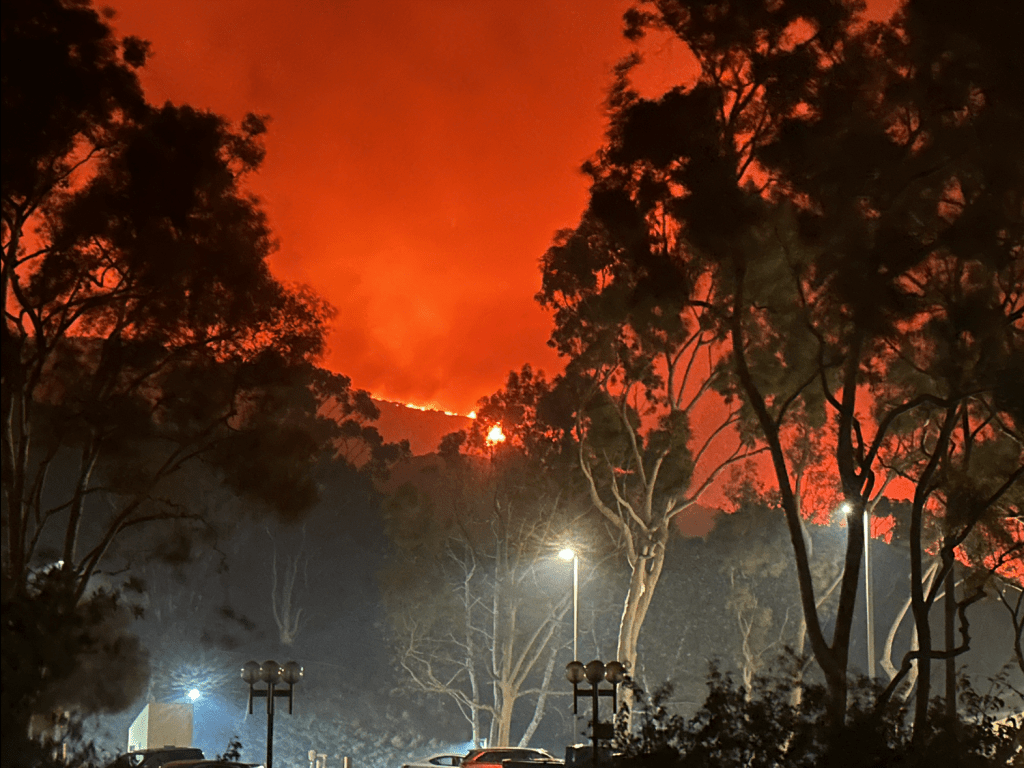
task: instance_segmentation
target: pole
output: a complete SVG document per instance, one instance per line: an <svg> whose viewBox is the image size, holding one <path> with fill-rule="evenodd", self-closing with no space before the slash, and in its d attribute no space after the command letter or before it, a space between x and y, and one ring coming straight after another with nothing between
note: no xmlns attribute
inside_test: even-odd
<svg viewBox="0 0 1024 768"><path fill-rule="evenodd" d="M579 660L578 649L578 555L574 554L573 559L573 660Z"/></svg>
<svg viewBox="0 0 1024 768"><path fill-rule="evenodd" d="M863 515L864 521L865 578L865 592L867 639L867 651L868 661L867 670L869 679L875 679L875 645L872 589L870 548L871 541L870 518L868 510L865 506Z"/></svg>
<svg viewBox="0 0 1024 768"><path fill-rule="evenodd" d="M944 628L945 650L950 653L954 647L954 625L953 620L956 610L956 603L955 588L956 584L955 567L956 561L954 557L945 578ZM946 691L945 710L951 724L955 727L957 711L956 696L957 687L956 678L956 656L951 654L945 661L945 675Z"/></svg>
<svg viewBox="0 0 1024 768"><path fill-rule="evenodd" d="M579 661L578 646L578 556L574 551L573 559L573 661ZM582 731L581 726L581 719L578 711L578 707L575 695L574 700L573 714L571 724L572 729L571 744L573 745L577 744Z"/></svg>
<svg viewBox="0 0 1024 768"><path fill-rule="evenodd" d="M255 661L248 661L242 666L241 678L249 687L247 712L253 714L253 698L266 697L267 727L266 755L265 768L272 768L274 715L276 709L275 696L288 696L288 715L292 714L294 685L300 681L303 675L302 666L294 661L290 661L282 667L272 660L270 660L261 665ZM275 687L279 682L288 685L287 691L276 691ZM257 690L255 686L259 682L266 683L267 688ZM311 762L315 759L310 757Z"/></svg>
<svg viewBox="0 0 1024 768"><path fill-rule="evenodd" d="M266 768L272 768L273 750L273 738L274 716L275 707L274 702L274 684L268 684L267 699L267 710L268 726L266 756Z"/></svg>

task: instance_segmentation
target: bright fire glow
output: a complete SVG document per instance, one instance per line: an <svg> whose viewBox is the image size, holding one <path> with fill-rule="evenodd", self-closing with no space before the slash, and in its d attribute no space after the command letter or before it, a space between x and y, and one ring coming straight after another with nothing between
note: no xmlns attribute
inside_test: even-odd
<svg viewBox="0 0 1024 768"><path fill-rule="evenodd" d="M505 441L506 437L502 430L501 423L492 426L488 432L486 438L486 443L491 446Z"/></svg>
<svg viewBox="0 0 1024 768"><path fill-rule="evenodd" d="M407 408L425 412L434 412L443 413L449 416L465 416L463 414L441 409L436 404L432 403L428 405L419 405L411 403L401 403ZM468 418L475 418L475 413L471 412L468 416Z"/></svg>

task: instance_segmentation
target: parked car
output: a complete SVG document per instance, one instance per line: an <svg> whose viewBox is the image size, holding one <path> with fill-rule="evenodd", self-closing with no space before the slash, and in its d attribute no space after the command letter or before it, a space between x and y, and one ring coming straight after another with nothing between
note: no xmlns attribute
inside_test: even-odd
<svg viewBox="0 0 1024 768"><path fill-rule="evenodd" d="M173 747L169 746L157 748L138 750L121 755L106 767L109 768L163 768L168 762L186 760L205 760L204 754L200 749L189 747Z"/></svg>
<svg viewBox="0 0 1024 768"><path fill-rule="evenodd" d="M491 748L477 749L470 751L461 763L462 768L502 768L505 761L535 763L553 765L562 765L562 762L543 749L502 747L500 748Z"/></svg>
<svg viewBox="0 0 1024 768"><path fill-rule="evenodd" d="M403 764L401 768L453 768L459 766L465 755L450 753L442 753L416 760Z"/></svg>
<svg viewBox="0 0 1024 768"><path fill-rule="evenodd" d="M590 768L594 765L593 746L585 743L566 747L565 756L565 768ZM601 746L597 751L598 765L608 766L621 757L622 753L614 751L609 746Z"/></svg>

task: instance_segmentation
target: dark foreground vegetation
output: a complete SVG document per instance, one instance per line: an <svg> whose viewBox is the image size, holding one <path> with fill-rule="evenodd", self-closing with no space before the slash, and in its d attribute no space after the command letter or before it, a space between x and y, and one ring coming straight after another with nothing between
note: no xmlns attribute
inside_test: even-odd
<svg viewBox="0 0 1024 768"><path fill-rule="evenodd" d="M875 704L880 692L861 679L853 687L845 725L837 729L828 723L826 687L796 681L792 674L776 668L771 675L757 675L748 689L731 677L712 667L707 680L708 696L701 708L689 718L671 714L666 705L672 687L663 687L649 696L638 690L632 729L622 728L615 745L621 756L615 764L640 768L917 768L979 768L1016 765L1022 754L1021 717L999 724L995 712L1005 712L1005 679L995 679L986 693L975 691L967 680L962 681L960 706L956 718L947 718L943 700L932 701L931 719L935 727L926 739L912 743L910 707L890 705L880 711ZM625 714L619 724L625 726Z"/></svg>

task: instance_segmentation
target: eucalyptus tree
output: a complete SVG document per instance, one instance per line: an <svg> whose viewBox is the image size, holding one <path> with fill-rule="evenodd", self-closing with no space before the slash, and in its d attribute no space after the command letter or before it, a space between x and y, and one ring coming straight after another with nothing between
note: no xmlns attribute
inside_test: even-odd
<svg viewBox="0 0 1024 768"><path fill-rule="evenodd" d="M46 658L48 624L96 621L101 607L96 594L116 592L118 577L169 525L207 526L203 495L227 487L240 499L294 517L317 496L308 471L344 432L338 421L364 424L375 415L346 378L318 369L333 310L306 287L284 285L272 276L267 261L277 246L259 202L244 186L263 161L265 119L251 114L238 125L190 106L151 106L144 98L135 72L145 64L149 46L136 38L119 39L87 2L14 0L3 4L2 290L5 308L2 334L3 612L24 622L4 622L4 717L24 718L53 697L30 688L60 685L60 670L77 657L66 647ZM329 400L345 404L342 419L320 418L318 408ZM96 609L73 620L76 610L89 604ZM17 642L25 658L7 655ZM7 611L20 601L26 610Z"/></svg>
<svg viewBox="0 0 1024 768"><path fill-rule="evenodd" d="M630 75L640 58L624 61L611 92L608 143L585 168L591 179L591 199L576 230L561 235L544 263L542 302L555 308L556 340L575 366L596 371L590 348L607 349L609 336L635 355L613 381L621 387L651 375L650 330L688 325L712 351L710 381L741 420L741 436L767 448L792 545L809 645L827 681L829 717L836 726L845 720L850 637L863 548L863 514L882 485L896 473L910 498L911 598L922 647L908 656L921 670L914 732L927 732L928 668L934 651L927 628L929 610L958 546L986 519L1010 539L1021 536L1016 490L1022 477L1021 355L1024 305L1024 166L1018 138L1024 131L1024 69L1008 30L1020 28L1020 5L996 0L966 9L954 3L908 2L889 22L867 22L861 3L838 0L731 3L720 0L650 0L626 12L627 36L637 40L650 30L676 36L697 59L697 79L648 100L632 89ZM832 431L826 466L852 512L834 625L828 637L819 611L787 443L793 429L823 430ZM924 586L924 526L930 516L944 520L942 572L927 593Z"/></svg>
<svg viewBox="0 0 1024 768"><path fill-rule="evenodd" d="M557 488L527 455L509 446L483 457L456 451L413 459L409 467L398 466L393 481L399 484L385 504L386 529L394 546L383 584L395 656L412 689L453 703L469 724L474 745L526 745L545 715L554 688L561 676L556 664L569 639L565 618L572 607L571 590L565 589L564 564L555 557L566 530L565 508ZM529 722L519 731L515 713L533 707Z"/></svg>
<svg viewBox="0 0 1024 768"><path fill-rule="evenodd" d="M638 669L638 640L665 562L666 549L679 517L699 508L699 502L726 468L751 456L750 444L738 434L739 409L735 403L722 405L713 388L723 373L715 368L722 347L709 320L710 305L676 290L689 276L674 268L670 256L678 241L661 199L650 199L650 225L636 206L612 189L594 190L590 212L576 229L562 232L544 258L544 283L537 299L554 314L555 327L551 342L568 363L551 390L575 419L568 433L575 441L576 469L592 505L605 520L623 552L631 577L623 602L616 657L634 671Z"/></svg>

